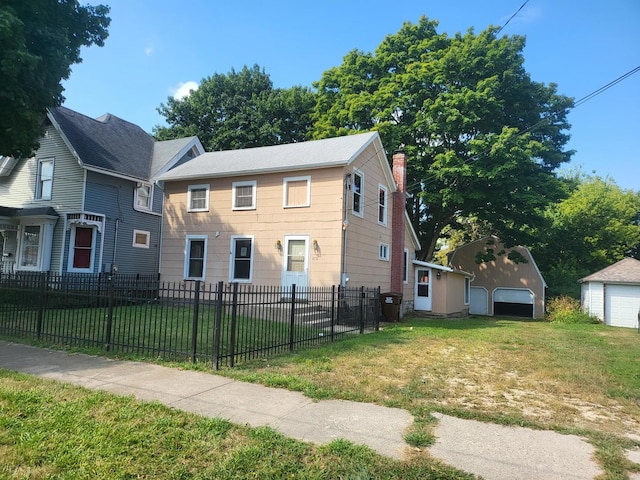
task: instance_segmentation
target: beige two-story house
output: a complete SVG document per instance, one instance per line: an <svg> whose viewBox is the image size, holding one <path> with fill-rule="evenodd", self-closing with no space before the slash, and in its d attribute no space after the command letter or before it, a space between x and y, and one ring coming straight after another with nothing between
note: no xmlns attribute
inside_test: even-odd
<svg viewBox="0 0 640 480"><path fill-rule="evenodd" d="M334 285L375 287L404 294L404 305L412 308L414 274L412 261L420 244L405 211L406 158L403 152L394 153L394 165L391 169L378 132L275 146L205 153L162 175L159 179L164 182L165 212L163 223L160 273L164 281L236 282L263 285L318 287Z"/></svg>

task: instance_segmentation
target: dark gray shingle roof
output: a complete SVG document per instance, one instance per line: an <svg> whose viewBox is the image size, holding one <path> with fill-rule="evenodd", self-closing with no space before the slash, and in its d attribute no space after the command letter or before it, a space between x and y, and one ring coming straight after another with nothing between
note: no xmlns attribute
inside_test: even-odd
<svg viewBox="0 0 640 480"><path fill-rule="evenodd" d="M579 280L579 282L587 282L591 281L604 282L633 283L640 283L640 261L632 258L625 258L601 270Z"/></svg>
<svg viewBox="0 0 640 480"><path fill-rule="evenodd" d="M153 137L138 126L110 114L94 119L64 107L56 107L49 111L70 143L84 165L141 179L149 179L155 141Z"/></svg>

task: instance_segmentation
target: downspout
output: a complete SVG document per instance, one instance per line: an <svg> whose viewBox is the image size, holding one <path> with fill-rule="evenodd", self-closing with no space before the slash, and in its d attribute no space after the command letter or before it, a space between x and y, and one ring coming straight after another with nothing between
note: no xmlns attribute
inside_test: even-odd
<svg viewBox="0 0 640 480"><path fill-rule="evenodd" d="M348 231L349 222L348 217L348 206L349 192L351 188L351 173L345 174L344 185L343 219L342 226L343 238L342 240L343 246L341 266L341 286L346 287L348 282L347 269L347 253Z"/></svg>
<svg viewBox="0 0 640 480"><path fill-rule="evenodd" d="M118 235L119 223L120 219L116 217L115 223L114 242L113 246L112 263L112 268L113 270L113 265L116 264L116 258Z"/></svg>

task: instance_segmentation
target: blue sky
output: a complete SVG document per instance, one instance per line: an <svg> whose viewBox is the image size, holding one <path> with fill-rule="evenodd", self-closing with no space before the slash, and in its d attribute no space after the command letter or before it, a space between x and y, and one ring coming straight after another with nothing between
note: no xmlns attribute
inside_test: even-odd
<svg viewBox="0 0 640 480"><path fill-rule="evenodd" d="M70 79L64 83L67 107L93 117L109 112L149 130L164 121L155 109L188 82L199 82L205 77L256 64L265 69L275 87L310 86L328 69L341 64L343 56L353 49L372 52L388 34L395 34L406 20L415 24L422 14L440 22L439 31L452 35L472 27L478 32L490 25L503 25L523 4L525 0L421 0L384 1L376 0L328 0L324 2L244 0L225 2L218 0L87 0L80 3L104 3L111 7L110 35L103 48L93 47L82 50L83 63L74 66ZM580 99L640 65L640 2L636 0L530 0L501 33L526 35L525 65L533 80L546 83L555 82L560 93ZM577 151L567 168L581 168L584 172L612 178L622 188L640 191L640 155L636 142L640 135L640 71L573 110L569 116L572 138L568 147Z"/></svg>

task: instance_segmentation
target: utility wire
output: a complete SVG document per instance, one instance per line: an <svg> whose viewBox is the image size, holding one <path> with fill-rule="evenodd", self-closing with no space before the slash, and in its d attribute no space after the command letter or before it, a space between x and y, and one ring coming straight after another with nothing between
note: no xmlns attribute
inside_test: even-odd
<svg viewBox="0 0 640 480"><path fill-rule="evenodd" d="M530 0L525 0L525 1L515 13L500 27L496 33L496 37L509 23L525 6L528 2Z"/></svg>
<svg viewBox="0 0 640 480"><path fill-rule="evenodd" d="M579 106L603 92L620 82L640 71L640 66L638 66L605 85L583 97L576 101L573 108Z"/></svg>

